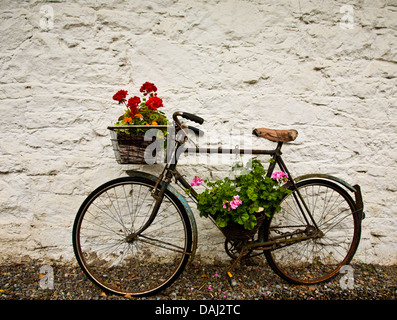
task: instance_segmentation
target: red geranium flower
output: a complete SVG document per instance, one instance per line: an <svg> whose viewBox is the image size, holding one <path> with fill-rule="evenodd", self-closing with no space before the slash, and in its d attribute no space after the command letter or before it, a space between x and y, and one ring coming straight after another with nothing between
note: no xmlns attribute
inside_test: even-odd
<svg viewBox="0 0 397 320"><path fill-rule="evenodd" d="M127 113L131 116L135 116L133 115L137 114L138 110L138 106L134 106L136 107L131 107L129 113Z"/></svg>
<svg viewBox="0 0 397 320"><path fill-rule="evenodd" d="M157 91L157 87L152 83L148 82L145 82L140 89L140 93L141 91L145 96L150 93L152 92L156 92Z"/></svg>
<svg viewBox="0 0 397 320"><path fill-rule="evenodd" d="M141 101L139 97L135 96L128 99L127 107L131 109L131 110L136 109L137 109L138 106Z"/></svg>
<svg viewBox="0 0 397 320"><path fill-rule="evenodd" d="M119 102L120 103L124 102L126 97L128 93L126 90L119 90L113 97L113 99Z"/></svg>
<svg viewBox="0 0 397 320"><path fill-rule="evenodd" d="M163 106L162 101L162 99L155 96L154 97L150 97L146 103L149 109L154 110L158 108Z"/></svg>

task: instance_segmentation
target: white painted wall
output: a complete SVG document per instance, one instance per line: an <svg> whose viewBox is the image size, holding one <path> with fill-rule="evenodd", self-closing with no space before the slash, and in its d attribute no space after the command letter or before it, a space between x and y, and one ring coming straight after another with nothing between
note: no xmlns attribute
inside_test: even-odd
<svg viewBox="0 0 397 320"><path fill-rule="evenodd" d="M355 259L370 263L397 264L397 211L396 207L397 183L396 159L397 127L396 85L397 67L396 50L397 4L395 0L372 1L240 0L205 1L175 0L93 1L4 1L0 2L0 116L1 126L0 155L0 262L18 261L25 257L40 259L73 259L71 232L74 216L85 197L101 183L126 174L122 171L133 166L120 166L114 161L107 128L123 111L110 98L120 88L135 94L144 81L156 83L169 115L179 110L198 114L207 120L202 128L212 140L229 144L230 132L242 133L248 140L254 127L294 128L299 131L298 139L284 148L285 159L294 175L318 172L337 175L352 184L359 183L363 190L367 217L363 223L363 236ZM219 234L197 215L201 235L199 252L203 256L216 257L222 253ZM185 158L181 171L189 177L225 174L225 168L205 159L202 169ZM268 149L274 145L256 138L252 144Z"/></svg>

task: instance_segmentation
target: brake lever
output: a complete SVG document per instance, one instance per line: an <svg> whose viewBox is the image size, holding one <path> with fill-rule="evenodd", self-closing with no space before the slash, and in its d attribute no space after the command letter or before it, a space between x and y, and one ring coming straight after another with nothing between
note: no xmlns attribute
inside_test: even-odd
<svg viewBox="0 0 397 320"><path fill-rule="evenodd" d="M185 129L187 129L192 130L195 134L199 136L203 136L204 135L204 131L201 130L195 127L188 125L186 125L182 124L182 128Z"/></svg>
<svg viewBox="0 0 397 320"><path fill-rule="evenodd" d="M204 135L204 131L200 130L200 129L189 125L188 128L188 129L192 130L195 134L199 136L203 136Z"/></svg>

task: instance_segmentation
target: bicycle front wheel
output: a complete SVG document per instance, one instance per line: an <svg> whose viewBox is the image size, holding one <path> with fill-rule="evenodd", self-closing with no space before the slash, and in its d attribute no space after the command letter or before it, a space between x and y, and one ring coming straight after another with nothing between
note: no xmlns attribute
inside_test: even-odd
<svg viewBox="0 0 397 320"><path fill-rule="evenodd" d="M191 254L192 246L192 232L189 218L184 207L172 192L166 190L162 203L156 217L147 229L133 237L128 237L141 229L149 219L156 199L151 195L156 183L150 180L134 177L124 177L107 182L91 193L81 206L76 216L73 229L73 243L76 259L87 277L105 291L121 295L140 296L153 294L169 286L175 281L186 265Z"/></svg>
<svg viewBox="0 0 397 320"><path fill-rule="evenodd" d="M281 204L281 211L275 213L271 220L266 223L264 237L265 241L280 241L275 250L264 251L268 263L279 276L292 283L301 284L313 284L328 280L337 274L342 266L348 264L352 258L358 246L361 231L361 227L355 203L347 192L339 186L329 181L318 179L311 179L297 183L297 187L312 215L312 220L306 213L306 220L302 212L303 205L297 202L297 191L284 198Z"/></svg>

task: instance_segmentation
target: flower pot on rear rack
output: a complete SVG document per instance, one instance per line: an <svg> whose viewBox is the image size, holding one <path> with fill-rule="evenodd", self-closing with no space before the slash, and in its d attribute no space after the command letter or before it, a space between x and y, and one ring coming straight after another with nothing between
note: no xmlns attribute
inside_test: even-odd
<svg viewBox="0 0 397 320"><path fill-rule="evenodd" d="M127 126L109 126L110 134L112 145L116 160L120 164L147 164L162 163L164 162L166 134L168 126L150 126L131 125Z"/></svg>
<svg viewBox="0 0 397 320"><path fill-rule="evenodd" d="M246 229L241 225L233 222L228 224L226 227L221 227L219 228L227 239L230 241L236 241L249 240L253 238L256 234L257 233L259 228L263 223L265 221L266 217L265 215L259 215L255 218L257 218L257 224L253 229L249 230Z"/></svg>
<svg viewBox="0 0 397 320"><path fill-rule="evenodd" d="M283 186L286 181L280 181L285 178L285 173L279 177L269 177L265 169L259 160L254 158L249 160L245 165L237 164L231 169L232 175L223 178L213 182L206 180L204 186L206 190L196 195L197 201L197 208L200 212L200 216L211 218L223 233L228 240L248 240L255 236L259 228L267 218L271 218L274 213L280 209L280 202L286 194L290 194L290 191ZM190 186L197 186L203 184L203 179L195 176Z"/></svg>

